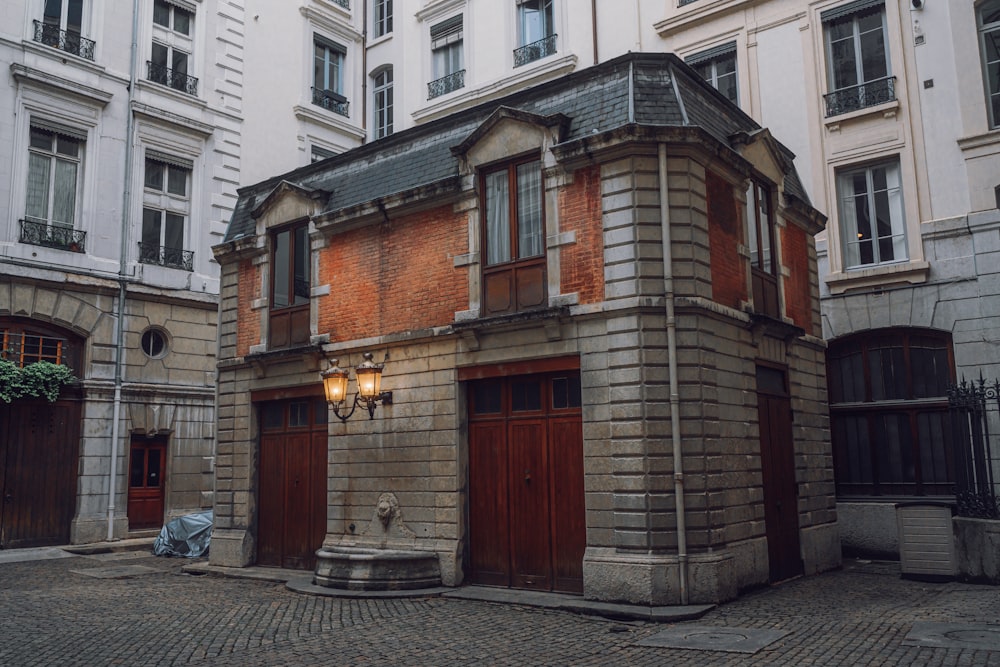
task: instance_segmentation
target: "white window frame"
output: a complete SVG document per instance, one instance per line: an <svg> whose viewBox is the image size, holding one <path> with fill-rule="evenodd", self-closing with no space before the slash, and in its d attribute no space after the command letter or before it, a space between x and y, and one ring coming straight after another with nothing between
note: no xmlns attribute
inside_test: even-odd
<svg viewBox="0 0 1000 667"><path fill-rule="evenodd" d="M327 91L343 96L346 54L346 48L334 41L316 34L313 41L313 85L318 90ZM323 51L322 82L318 80L319 70L317 66L319 59L317 52L321 47ZM331 69L335 74L334 86L330 87ZM336 58L332 58L332 54L336 54Z"/></svg>
<svg viewBox="0 0 1000 667"><path fill-rule="evenodd" d="M464 45L464 38L465 22L464 15L459 14L438 22L430 27L431 35L431 48L432 80L437 80L461 71L465 68ZM460 20L457 26L447 30L443 35L435 36L435 30L444 24L456 21L456 17Z"/></svg>
<svg viewBox="0 0 1000 667"><path fill-rule="evenodd" d="M865 165L853 166L838 170L836 176L836 188L838 200L838 216L844 269L865 268L878 265L899 263L908 261L906 229L900 160L896 157L891 159ZM880 204L889 217L889 234L878 228L878 212ZM867 230L859 229L857 209L860 204L868 215ZM875 173L884 169L885 189L876 189ZM859 192L854 188L854 177L862 175L865 180L864 190ZM869 248L866 254L864 245Z"/></svg>
<svg viewBox="0 0 1000 667"><path fill-rule="evenodd" d="M42 8L41 15L41 22L45 25L57 26L59 30L70 32L81 35L86 35L88 31L88 26L90 14L90 0L78 0L80 5L81 13L79 30L71 30L68 23L69 19L69 4L75 0L60 0L60 15L58 23L51 23L46 20L45 11L47 3L43 0L40 3Z"/></svg>
<svg viewBox="0 0 1000 667"><path fill-rule="evenodd" d="M27 158L28 166L25 173L25 187L24 218L31 222L71 229L80 229L79 221L80 217L84 170L84 159L86 152L86 136L79 132L70 130L61 130L50 123L31 121L29 125L27 145ZM32 171L30 167L32 154L49 161L46 177L45 208L45 217L40 217L28 214L30 199L28 192L32 184ZM56 171L60 163L74 166L75 172L73 179L74 187L70 220L54 220L56 200L59 193L55 183L57 176ZM33 131L43 132L51 137L50 149L31 146L31 135ZM59 152L58 145L60 137L65 141L73 141L76 145L76 155L71 156Z"/></svg>
<svg viewBox="0 0 1000 667"><path fill-rule="evenodd" d="M739 105L739 65L737 53L736 42L730 42L723 45L697 53L685 58L685 62L690 66L712 86L735 104ZM719 86L720 75L719 71L719 63L732 59L733 67L732 72L722 73L722 77L732 77L733 83L733 98L726 94Z"/></svg>
<svg viewBox="0 0 1000 667"><path fill-rule="evenodd" d="M884 2L843 16L823 20L823 31L827 68L827 92L831 93L863 86L892 76L892 66L889 47L886 12ZM880 28L883 44L883 58L885 74L876 78L866 79L863 69L862 44L862 34L859 23L859 16L874 14L876 5L881 7L878 11L880 18ZM833 44L831 32L831 26L847 22L851 23L852 50L855 62L855 84L838 86L836 79L836 64L833 52Z"/></svg>
<svg viewBox="0 0 1000 667"><path fill-rule="evenodd" d="M984 88L988 119L990 128L1000 128L1000 0L985 0L976 9L976 16L983 73ZM993 40L996 45L996 60L988 60L987 40ZM993 11L998 11L996 20L989 23L985 23L987 5ZM990 75L991 67L994 74L992 80Z"/></svg>
<svg viewBox="0 0 1000 667"><path fill-rule="evenodd" d="M193 167L188 160L177 158L161 153L147 150L145 156L143 167L143 193L140 237L141 243L147 243L147 211L156 212L159 226L157 245L157 261L144 263L161 264L159 249L163 248L168 258L162 265L176 268L183 263L181 259L169 260L169 251L175 251L182 259L187 241L190 237L191 197L191 189L193 185ZM180 247L167 244L168 216L180 217ZM151 165L161 169L161 178L158 186L149 183ZM176 174L183 178L183 192L178 192L171 188L171 176ZM143 261L142 254L139 261Z"/></svg>
<svg viewBox="0 0 1000 667"><path fill-rule="evenodd" d="M518 47L522 47L551 37L556 34L555 25L556 21L555 16L555 0L516 0ZM541 36L529 35L527 23L528 13L526 8L529 1L540 3L540 8L536 12L541 19L541 29Z"/></svg>
<svg viewBox="0 0 1000 667"><path fill-rule="evenodd" d="M373 113L372 124L373 139L379 139L391 135L393 131L394 94L393 85L393 69L390 65L376 71L372 77L372 109Z"/></svg>
<svg viewBox="0 0 1000 667"><path fill-rule="evenodd" d="M393 33L393 0L373 0L372 5L372 30L374 38L379 38Z"/></svg>
<svg viewBox="0 0 1000 667"><path fill-rule="evenodd" d="M195 59L194 55L195 33L197 26L197 15L193 8L189 8L184 4L175 1L153 0L168 7L168 25L164 26L154 20L155 14L151 14L149 21L152 31L149 58L150 62L166 68L173 74L181 73L185 76L197 80L195 73ZM188 33L179 32L175 28L177 12L184 12L189 18ZM154 57L154 52L157 46L165 49L166 57L166 63L158 63ZM176 59L183 55L185 68L183 72L174 67ZM165 84L161 84L173 89L188 93L187 86L180 87L173 85L172 79Z"/></svg>

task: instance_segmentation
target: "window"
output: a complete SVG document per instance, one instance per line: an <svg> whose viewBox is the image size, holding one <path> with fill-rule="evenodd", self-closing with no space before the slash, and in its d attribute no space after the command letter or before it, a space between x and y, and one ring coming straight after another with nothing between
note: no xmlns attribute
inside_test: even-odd
<svg viewBox="0 0 1000 667"><path fill-rule="evenodd" d="M465 83L464 79L465 71L463 64L463 15L458 15L431 27L430 32L431 39L433 80L428 85L428 100L449 93L464 87Z"/></svg>
<svg viewBox="0 0 1000 667"><path fill-rule="evenodd" d="M378 72L373 78L373 107L374 119L373 130L375 140L393 134L393 69L389 67Z"/></svg>
<svg viewBox="0 0 1000 667"><path fill-rule="evenodd" d="M756 312L780 318L780 310L778 301L777 262L775 255L775 239L773 205L773 197L769 187L753 179L747 193L747 231L750 256L754 307Z"/></svg>
<svg viewBox="0 0 1000 667"><path fill-rule="evenodd" d="M381 37L392 32L393 28L393 20L392 16L393 10L393 4L392 0L374 0L373 5L373 33L375 38Z"/></svg>
<svg viewBox="0 0 1000 667"><path fill-rule="evenodd" d="M19 242L76 252L84 252L85 232L73 229L77 222L85 140L85 135L81 132L33 120L29 132L29 139L25 215L21 223Z"/></svg>
<svg viewBox="0 0 1000 667"><path fill-rule="evenodd" d="M142 351L147 357L155 359L162 358L167 353L167 338L165 332L157 328L150 328L143 332L140 342Z"/></svg>
<svg viewBox="0 0 1000 667"><path fill-rule="evenodd" d="M484 308L486 316L541 307L545 306L545 258L543 208L543 189L540 160L513 163L484 173L482 177L482 205L484 225L483 241L484 273Z"/></svg>
<svg viewBox="0 0 1000 667"><path fill-rule="evenodd" d="M309 340L310 267L310 252L307 224L300 224L295 226L282 229L272 234L270 322L270 348L277 349L307 344Z"/></svg>
<svg viewBox="0 0 1000 667"><path fill-rule="evenodd" d="M886 33L884 3L880 0L855 0L857 1L821 13L825 34L829 92L825 97L827 117L838 115L895 100L894 77L890 76L890 66L885 37Z"/></svg>
<svg viewBox="0 0 1000 667"><path fill-rule="evenodd" d="M726 44L688 57L685 62L691 66L703 79L719 91L732 102L738 104L738 84L736 64L736 46L734 41Z"/></svg>
<svg viewBox="0 0 1000 667"><path fill-rule="evenodd" d="M331 150L325 149L314 144L311 148L311 157L310 162L314 163L334 156L338 154Z"/></svg>
<svg viewBox="0 0 1000 667"><path fill-rule="evenodd" d="M41 21L34 21L34 40L74 55L93 60L95 43L91 40L82 37L86 13L84 0L45 0Z"/></svg>
<svg viewBox="0 0 1000 667"><path fill-rule="evenodd" d="M841 236L844 247L844 267L848 268L907 260L906 244L899 162L888 163L840 172L837 176L837 187Z"/></svg>
<svg viewBox="0 0 1000 667"><path fill-rule="evenodd" d="M189 75L192 47L194 12L164 0L154 0L153 11L153 39L151 47L151 56L148 66L148 79L152 81L191 95L196 95L198 79Z"/></svg>
<svg viewBox="0 0 1000 667"><path fill-rule="evenodd" d="M990 127L993 128L1000 127L1000 0L987 0L980 5L977 15L980 37L980 43L983 61L984 76Z"/></svg>
<svg viewBox="0 0 1000 667"><path fill-rule="evenodd" d="M518 44L519 48L514 50L514 66L516 67L550 55L556 52L556 35L554 31L553 0L517 0L518 38Z"/></svg>
<svg viewBox="0 0 1000 667"><path fill-rule="evenodd" d="M948 412L947 386L954 381L950 335L944 332L911 328L870 331L831 341L827 356L831 422L837 492L840 496L899 495L949 495L953 493L954 471Z"/></svg>
<svg viewBox="0 0 1000 667"><path fill-rule="evenodd" d="M184 250L185 226L190 210L189 192L192 163L168 156L148 151L145 162L142 224L139 259L140 263L153 264L193 271L193 252Z"/></svg>
<svg viewBox="0 0 1000 667"><path fill-rule="evenodd" d="M314 40L314 81L312 103L344 116L349 115L348 101L343 92L344 57L346 52L344 47L317 36Z"/></svg>
<svg viewBox="0 0 1000 667"><path fill-rule="evenodd" d="M55 329L50 329L39 326L37 322L15 318L0 318L0 358L21 367L42 361L76 368L80 357L80 344L73 338L67 337L67 334Z"/></svg>

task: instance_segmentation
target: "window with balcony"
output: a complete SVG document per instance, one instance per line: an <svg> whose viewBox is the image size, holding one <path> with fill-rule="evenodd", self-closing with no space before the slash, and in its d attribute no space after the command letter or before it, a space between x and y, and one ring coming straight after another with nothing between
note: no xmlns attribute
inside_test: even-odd
<svg viewBox="0 0 1000 667"><path fill-rule="evenodd" d="M169 3L164 0L154 0L153 9L153 37L147 74L149 80L190 95L197 95L198 79L189 74L193 44L194 12L174 3Z"/></svg>
<svg viewBox="0 0 1000 667"><path fill-rule="evenodd" d="M837 189L841 235L844 248L844 268L850 268L902 261L907 259L906 240L899 162L897 161L841 171L837 175Z"/></svg>
<svg viewBox="0 0 1000 667"><path fill-rule="evenodd" d="M386 67L376 73L373 77L373 112L374 116L373 133L375 140L393 134L393 71L392 67Z"/></svg>
<svg viewBox="0 0 1000 667"><path fill-rule="evenodd" d="M21 222L20 242L78 252L84 252L85 233L74 228L77 223L85 141L84 133L35 120L30 127L29 138L25 217Z"/></svg>
<svg viewBox="0 0 1000 667"><path fill-rule="evenodd" d="M310 252L307 223L302 223L275 231L271 236L271 293L269 319L269 348L280 349L308 344L310 332L309 323L310 288Z"/></svg>
<svg viewBox="0 0 1000 667"><path fill-rule="evenodd" d="M372 25L374 38L378 38L391 33L393 30L393 4L392 0L373 0Z"/></svg>
<svg viewBox="0 0 1000 667"><path fill-rule="evenodd" d="M516 0L517 4L518 34L518 48L514 50L514 66L517 67L556 53L556 35L554 29L554 0Z"/></svg>
<svg viewBox="0 0 1000 667"><path fill-rule="evenodd" d="M483 235L483 256L484 314L490 316L544 307L546 303L545 277L546 266L541 163L538 159L515 162L481 173Z"/></svg>
<svg viewBox="0 0 1000 667"><path fill-rule="evenodd" d="M736 46L735 42L731 42L693 55L685 59L686 63L692 67L703 79L719 91L732 102L738 104L738 88Z"/></svg>
<svg viewBox="0 0 1000 667"><path fill-rule="evenodd" d="M891 76L890 60L886 42L886 18L883 0L858 0L824 12L820 15L824 28L829 93L824 96L827 117L838 115L893 101L895 100L895 77Z"/></svg>
<svg viewBox="0 0 1000 667"><path fill-rule="evenodd" d="M753 179L747 193L747 234L751 265L752 294L755 312L777 318L781 317L778 297L778 280L777 259L774 252L775 242L773 203L772 191L768 186Z"/></svg>
<svg viewBox="0 0 1000 667"><path fill-rule="evenodd" d="M184 249L185 227L190 215L190 199L191 163L168 155L147 151L144 174L143 211L139 259L141 263L152 264L189 271L193 271L193 252Z"/></svg>
<svg viewBox="0 0 1000 667"><path fill-rule="evenodd" d="M463 88L465 84L465 70L463 64L463 15L458 15L430 27L432 69L434 78L428 85L428 100Z"/></svg>
<svg viewBox="0 0 1000 667"><path fill-rule="evenodd" d="M346 52L345 47L315 35L314 40L314 67L312 97L313 104L317 105L343 116L349 116L349 103L343 92L344 63Z"/></svg>
<svg viewBox="0 0 1000 667"><path fill-rule="evenodd" d="M949 333L915 328L899 328L869 331L830 341L827 355L827 368L836 487L839 496L887 496L952 495L955 478L948 412L947 387L954 379L951 339Z"/></svg>
<svg viewBox="0 0 1000 667"><path fill-rule="evenodd" d="M985 89L990 128L1000 128L1000 0L987 0L980 5L977 11Z"/></svg>
<svg viewBox="0 0 1000 667"><path fill-rule="evenodd" d="M95 42L82 36L84 29L84 21L89 15L89 0L45 0L42 13L42 20L34 20L34 41L89 60L94 60L94 52Z"/></svg>

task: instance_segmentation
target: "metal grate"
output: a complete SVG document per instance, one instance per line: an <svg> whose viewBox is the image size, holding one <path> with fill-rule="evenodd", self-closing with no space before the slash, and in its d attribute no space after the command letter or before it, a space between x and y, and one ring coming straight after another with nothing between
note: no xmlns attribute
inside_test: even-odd
<svg viewBox="0 0 1000 667"><path fill-rule="evenodd" d="M824 99L826 107L826 117L830 117L893 101L896 99L895 92L895 76L890 76L843 89L824 95Z"/></svg>
<svg viewBox="0 0 1000 667"><path fill-rule="evenodd" d="M466 70L462 69L428 83L428 100L454 91L463 88L465 84L465 74Z"/></svg>
<svg viewBox="0 0 1000 667"><path fill-rule="evenodd" d="M92 40L83 37L77 32L62 30L56 25L48 24L34 20L34 41L89 60L94 61L94 51L96 43Z"/></svg>
<svg viewBox="0 0 1000 667"><path fill-rule="evenodd" d="M514 67L518 67L531 62L548 56L556 53L556 42L557 34L553 35L521 47L514 50Z"/></svg>
<svg viewBox="0 0 1000 667"><path fill-rule="evenodd" d="M85 252L85 246L86 232L73 229L72 227L50 224L44 221L37 221L22 219L20 223L20 230L19 241L28 244L81 253Z"/></svg>
<svg viewBox="0 0 1000 667"><path fill-rule="evenodd" d="M948 388L949 406L953 437L956 451L955 492L959 515L973 518L1000 519L1000 446L1000 379L988 384L981 376L978 381L962 382Z"/></svg>
<svg viewBox="0 0 1000 667"><path fill-rule="evenodd" d="M152 264L189 271L193 271L193 251L171 248L139 242L139 263Z"/></svg>
<svg viewBox="0 0 1000 667"><path fill-rule="evenodd" d="M312 90L312 103L334 112L340 115L349 116L349 102L345 97L335 92L313 87Z"/></svg>
<svg viewBox="0 0 1000 667"><path fill-rule="evenodd" d="M147 77L150 81L161 84L190 95L197 95L198 79L182 72L178 72L164 66L148 61L147 62L148 72Z"/></svg>

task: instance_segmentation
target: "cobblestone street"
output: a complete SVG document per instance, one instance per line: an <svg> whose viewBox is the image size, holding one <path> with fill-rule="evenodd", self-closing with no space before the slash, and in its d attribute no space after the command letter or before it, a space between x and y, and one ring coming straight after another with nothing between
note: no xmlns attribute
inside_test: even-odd
<svg viewBox="0 0 1000 667"><path fill-rule="evenodd" d="M183 573L184 561L128 552L0 564L0 666L202 665L702 665L1000 665L1000 590L994 587L952 583L925 583L900 580L897 564L847 562L843 571L795 580L773 588L752 592L709 612L705 617L673 627L767 629L786 633L754 653L680 649L639 645L670 628L671 624L614 620L529 607L443 598L381 599L346 599L298 594L277 583ZM959 645L921 646L906 638L916 624L959 623L971 630L951 635L974 640Z"/></svg>

